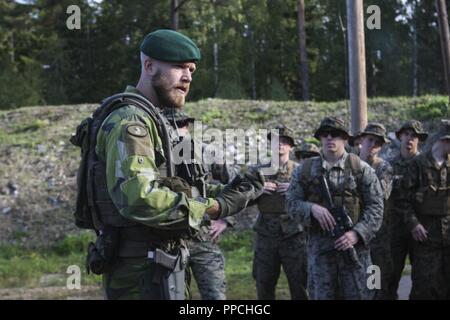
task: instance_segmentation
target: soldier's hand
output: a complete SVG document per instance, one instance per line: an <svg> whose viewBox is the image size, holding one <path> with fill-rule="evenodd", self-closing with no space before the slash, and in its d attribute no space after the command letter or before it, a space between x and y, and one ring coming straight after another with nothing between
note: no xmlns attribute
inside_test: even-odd
<svg viewBox="0 0 450 320"><path fill-rule="evenodd" d="M428 236L427 234L428 234L427 230L424 228L422 224L418 224L411 232L414 239L415 240L421 242L423 242L427 240Z"/></svg>
<svg viewBox="0 0 450 320"><path fill-rule="evenodd" d="M263 193L270 194L275 191L276 191L277 187L277 184L272 182L265 182L264 184Z"/></svg>
<svg viewBox="0 0 450 320"><path fill-rule="evenodd" d="M211 221L211 230L210 232L211 240L215 241L220 235L221 234L226 230L227 226L227 222L221 219L217 220L215 220Z"/></svg>
<svg viewBox="0 0 450 320"><path fill-rule="evenodd" d="M322 229L326 231L331 231L334 227L336 224L334 217L331 214L326 208L316 204L313 204L311 211L313 216L319 223Z"/></svg>
<svg viewBox="0 0 450 320"><path fill-rule="evenodd" d="M343 235L335 241L335 248L340 251L344 251L349 249L353 247L358 241L358 236L356 232L352 230L350 230Z"/></svg>
<svg viewBox="0 0 450 320"><path fill-rule="evenodd" d="M289 187L289 183L279 183L276 190L277 192L283 194L287 191Z"/></svg>

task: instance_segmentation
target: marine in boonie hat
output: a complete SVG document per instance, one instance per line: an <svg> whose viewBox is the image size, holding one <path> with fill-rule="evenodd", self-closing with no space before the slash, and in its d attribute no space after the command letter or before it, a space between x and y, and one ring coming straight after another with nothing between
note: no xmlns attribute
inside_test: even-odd
<svg viewBox="0 0 450 320"><path fill-rule="evenodd" d="M170 62L182 62L191 61L198 62L201 58L200 51L196 44L188 37L176 31L167 29L160 29L146 35L140 46L141 52L151 58L158 60Z"/></svg>
<svg viewBox="0 0 450 320"><path fill-rule="evenodd" d="M321 155L320 154L320 149L314 143L304 142L294 150L295 157L299 160L317 156Z"/></svg>
<svg viewBox="0 0 450 320"><path fill-rule="evenodd" d="M320 140L320 137L321 133L329 131L339 131L341 132L349 138L351 138L352 137L349 132L345 125L344 121L340 118L336 117L325 117L321 122L319 127L316 131L314 135L316 139Z"/></svg>
<svg viewBox="0 0 450 320"><path fill-rule="evenodd" d="M383 124L379 123L369 123L366 127L359 135L362 137L365 135L372 135L380 138L383 144L391 142L390 141L386 136L386 129Z"/></svg>
<svg viewBox="0 0 450 320"><path fill-rule="evenodd" d="M440 126L437 133L437 139L442 140L450 139L450 120L446 119L442 119L444 120L441 120Z"/></svg>
<svg viewBox="0 0 450 320"><path fill-rule="evenodd" d="M293 131L289 128L286 126L282 124L280 124L276 126L275 129L277 129L279 133L279 138L280 140L283 138L289 141L287 142L293 147L297 146L296 145L294 138L292 136ZM271 138L271 132L269 132L267 136L268 140L272 139Z"/></svg>
<svg viewBox="0 0 450 320"><path fill-rule="evenodd" d="M423 128L422 123L416 120L407 120L409 121L405 122L399 130L395 132L397 139L401 140L400 139L400 135L402 131L409 129L413 130L418 136L420 141L422 141L422 142L426 140L429 134L425 132Z"/></svg>

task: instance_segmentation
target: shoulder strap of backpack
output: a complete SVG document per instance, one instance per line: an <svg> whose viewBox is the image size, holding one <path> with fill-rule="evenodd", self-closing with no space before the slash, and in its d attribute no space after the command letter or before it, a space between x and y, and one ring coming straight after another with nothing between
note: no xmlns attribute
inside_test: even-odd
<svg viewBox="0 0 450 320"><path fill-rule="evenodd" d="M93 117L98 118L102 125L102 123L110 113L119 108L130 104L144 111L155 122L159 134L163 141L163 148L167 161L166 160L167 176L170 177L174 176L175 171L172 159L172 154L171 145L169 137L169 130L160 111L146 98L137 94L126 92L124 93L120 93L107 98L103 101L101 106L94 112Z"/></svg>
<svg viewBox="0 0 450 320"><path fill-rule="evenodd" d="M306 184L304 185L308 185L311 180L312 159L313 158L308 158L306 159L305 159L302 165L302 171L301 175L302 177L302 181Z"/></svg>

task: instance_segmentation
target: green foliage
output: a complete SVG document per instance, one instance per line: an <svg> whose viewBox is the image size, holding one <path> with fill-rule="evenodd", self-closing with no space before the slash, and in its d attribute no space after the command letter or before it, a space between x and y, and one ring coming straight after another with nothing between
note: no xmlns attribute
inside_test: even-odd
<svg viewBox="0 0 450 320"><path fill-rule="evenodd" d="M39 67L36 63L28 62L24 67L24 71L15 71L11 65L7 63L0 63L0 109L5 109L14 108L25 105L38 105L44 102L42 98Z"/></svg>
<svg viewBox="0 0 450 320"><path fill-rule="evenodd" d="M95 234L92 232L84 232L77 235L68 235L53 248L53 251L57 254L61 256L68 255L72 253L85 253L87 249L87 244L91 241L95 242Z"/></svg>
<svg viewBox="0 0 450 320"><path fill-rule="evenodd" d="M431 101L419 104L414 108L410 111L411 118L417 119L428 120L443 118L448 118L450 115L450 111L447 98L443 98L435 101Z"/></svg>
<svg viewBox="0 0 450 320"><path fill-rule="evenodd" d="M84 232L77 235L68 235L58 244L52 248L48 249L25 249L17 245L6 245L0 246L0 287L4 288L9 287L31 287L53 285L65 285L67 276L66 271L69 265L77 265L81 268L82 274L82 284L92 284L99 283L101 277L92 275L88 277L84 268L87 243L94 239L91 233ZM47 283L44 280L46 275L54 275L54 279Z"/></svg>
<svg viewBox="0 0 450 320"><path fill-rule="evenodd" d="M144 35L158 28L170 28L170 1L164 0L107 1L73 0L52 1L36 0L23 4L13 1L0 0L0 109L13 108L26 105L97 102L105 97L123 90L126 84L135 84L139 77L140 65L138 47ZM297 99L301 97L297 20L297 0L230 0L224 1L199 0L184 2L179 11L179 29L199 44L202 54L189 99L194 101L212 97L228 99L285 100ZM395 1L373 0L364 6L377 5L381 8L381 30L365 29L367 78L367 89L369 96L386 96L436 94L444 92L445 88L439 37L433 1ZM346 10L345 1L305 0L306 37L311 98L317 101L334 101L348 98ZM82 13L81 30L68 30L65 23L66 8L72 4L78 5ZM412 90L417 82L417 92ZM416 73L411 72L416 65Z"/></svg>

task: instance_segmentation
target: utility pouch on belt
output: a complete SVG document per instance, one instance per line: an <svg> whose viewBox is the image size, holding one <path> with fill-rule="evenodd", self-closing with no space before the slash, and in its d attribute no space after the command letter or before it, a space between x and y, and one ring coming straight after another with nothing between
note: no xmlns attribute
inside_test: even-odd
<svg viewBox="0 0 450 320"><path fill-rule="evenodd" d="M118 240L119 234L115 228L109 228L106 232L99 234L95 243L90 242L88 246L88 252L86 260L86 267L88 275L91 271L95 274L100 275L106 273L110 268L114 262L118 245Z"/></svg>

